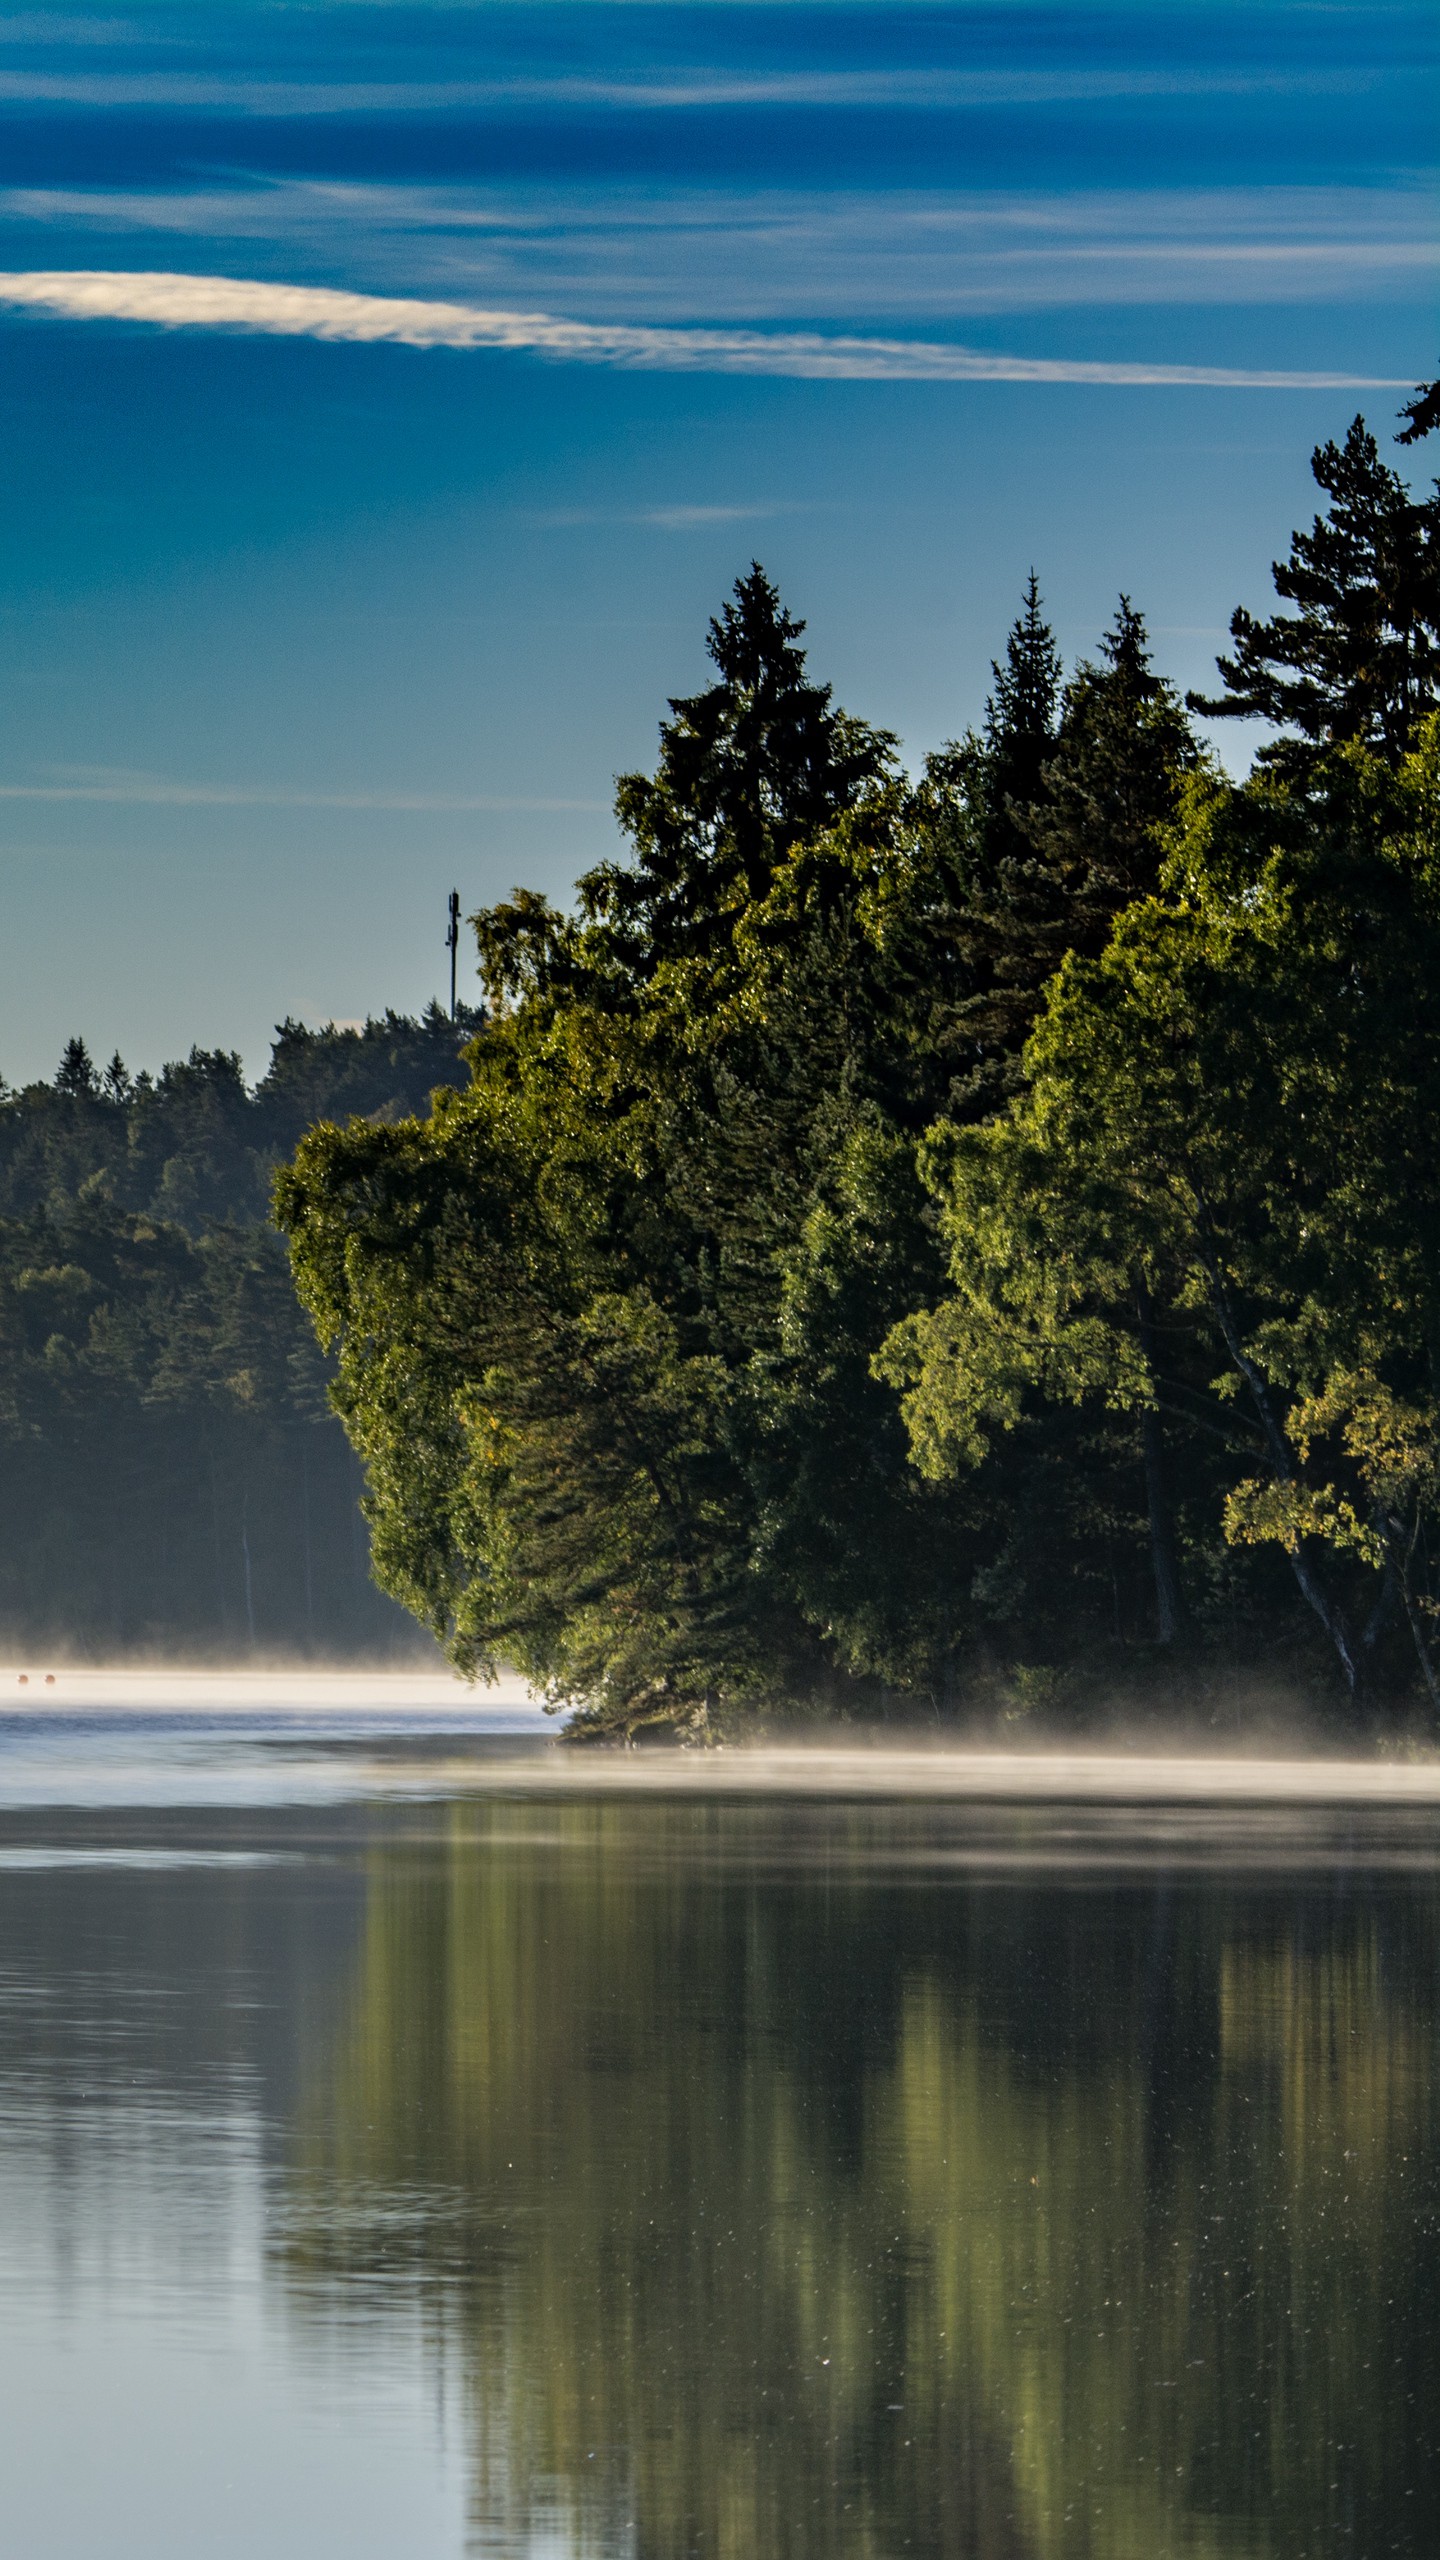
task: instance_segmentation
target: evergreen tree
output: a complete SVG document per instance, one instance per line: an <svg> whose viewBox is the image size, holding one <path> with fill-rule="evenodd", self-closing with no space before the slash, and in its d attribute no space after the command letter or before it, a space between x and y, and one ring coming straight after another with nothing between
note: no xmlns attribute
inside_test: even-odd
<svg viewBox="0 0 1440 2560"><path fill-rule="evenodd" d="M1415 1670L1440 1708L1433 1644L1440 1556L1440 1427L1434 1353L1440 1309L1440 1202L1431 1135L1440 1099L1432 994L1440 953L1435 733L1397 773L1356 748L1319 764L1301 794L1263 773L1239 790L1218 783L1194 798L1164 894L1127 911L1098 960L1074 957L1058 976L1027 1054L1028 1086L1012 1110L980 1130L936 1131L926 1158L951 1249L952 1293L896 1330L881 1365L903 1387L918 1460L939 1474L973 1465L1046 1402L1168 1427L1205 1499L1197 1525L1210 1579L1216 1533L1284 1563L1352 1698ZM1262 1613L1272 1630L1285 1626L1284 1602L1272 1586ZM1285 1641L1305 1644L1303 1616Z"/></svg>
<svg viewBox="0 0 1440 2560"><path fill-rule="evenodd" d="M1124 604L1099 658L1065 689L1034 581L1000 662L983 732L914 793L890 773L889 742L846 718L808 675L793 621L755 570L710 633L721 682L671 709L656 775L620 785L636 858L582 881L578 918L524 895L476 920L490 991L506 1000L472 1050L473 1084L419 1125L315 1132L281 1182L280 1209L305 1297L338 1361L338 1403L369 1470L381 1577L471 1669L509 1659L601 1733L822 1697L946 1694L978 1631L1025 1614L1037 1643L1060 1550L1091 1535L1075 1451L1029 1448L980 1484L930 1484L909 1466L897 1407L871 1362L896 1317L944 1285L914 1149L955 1081L953 1026L980 977L1004 1021L982 1033L1012 1072L1047 978L1078 934L1098 946L1117 903L1152 882L1190 744L1180 707L1150 668L1140 617ZM1114 1613L1114 1560L1096 1555L1090 1574Z"/></svg>
<svg viewBox="0 0 1440 2560"><path fill-rule="evenodd" d="M91 1099L99 1096L100 1082L84 1038L74 1037L67 1041L54 1081L56 1091L73 1099Z"/></svg>
<svg viewBox="0 0 1440 2560"><path fill-rule="evenodd" d="M1100 664L1083 662L1066 690L1055 754L1045 769L1043 789L1027 810L1023 827L1034 849L1030 880L1052 906L1048 937L1051 970L1071 951L1093 953L1103 947L1117 912L1151 891L1158 880L1162 858L1161 831L1175 815L1181 779L1196 763L1196 750L1174 690L1154 672L1143 617L1122 594L1112 627L1102 638Z"/></svg>
<svg viewBox="0 0 1440 2560"><path fill-rule="evenodd" d="M1413 444L1440 428L1440 379L1418 386L1412 400L1405 404L1400 413L1407 423L1395 440L1402 445Z"/></svg>
<svg viewBox="0 0 1440 2560"><path fill-rule="evenodd" d="M1262 718L1290 736L1260 750L1267 761L1294 766L1297 737L1303 754L1350 741L1370 746L1395 764L1413 745L1419 724L1440 698L1440 494L1416 500L1400 475L1382 461L1374 438L1357 415L1341 447L1329 441L1312 454L1313 477L1332 503L1306 533L1294 532L1288 561L1271 564L1276 591L1299 611L1262 621L1240 606L1230 620L1235 654L1217 660L1224 690L1218 697L1190 694L1190 707L1211 717ZM1426 413L1417 394L1416 419Z"/></svg>
<svg viewBox="0 0 1440 2560"><path fill-rule="evenodd" d="M957 1063L951 1110L967 1118L982 1116L1019 1085L1023 1049L1048 982L1069 950L1099 951L1116 912L1155 885L1161 860L1160 831L1174 815L1180 782L1195 760L1194 744L1175 693L1153 672L1143 619L1123 596L1096 663L1082 662L1057 703L1059 660L1032 576L1022 614L1013 628L987 709L984 736L932 763L931 786L959 790L969 824L958 831L959 890L947 922L957 996L945 1036Z"/></svg>
<svg viewBox="0 0 1440 2560"><path fill-rule="evenodd" d="M616 789L616 814L635 851L631 864L602 864L579 882L580 913L603 927L599 946L620 970L648 977L667 963L706 956L729 941L738 908L765 898L777 865L796 842L811 839L884 782L896 742L833 708L831 687L811 682L800 640L806 626L789 615L761 566L754 562L709 627L707 647L719 680L695 696L672 699L655 775L622 775Z"/></svg>
<svg viewBox="0 0 1440 2560"><path fill-rule="evenodd" d="M992 661L993 690L986 704L984 722L986 794L992 818L1002 823L1015 810L1024 811L1040 797L1046 767L1054 753L1062 674L1061 658L1050 625L1044 617L1036 574L1032 567L1027 582L1022 609L1007 638L1004 663Z"/></svg>
<svg viewBox="0 0 1440 2560"><path fill-rule="evenodd" d="M511 1659L602 1731L711 1716L719 1704L801 1698L944 1653L954 1522L908 1466L893 1403L870 1374L868 1357L895 1314L938 1277L898 1098L921 1128L940 1096L914 1064L925 1010L908 922L919 876L888 739L847 718L808 674L797 623L756 568L710 628L717 684L671 706L654 777L625 777L616 804L635 856L584 878L574 919L524 894L475 920L496 1016L473 1052L473 1085L419 1128L315 1134L282 1184L281 1208L306 1298L338 1355L340 1408L372 1474L378 1561L390 1588L423 1616L466 1666Z"/></svg>
<svg viewBox="0 0 1440 2560"><path fill-rule="evenodd" d="M272 1169L312 1121L368 1112L387 1122L426 1106L433 1088L464 1076L457 1053L481 1018L431 1014L418 1023L393 1014L357 1029L282 1027L268 1074L251 1090L232 1052L196 1049L155 1076L130 1074L117 1054L99 1075L83 1040L69 1042L55 1080L13 1093L0 1084L0 1628L12 1645L66 1645L108 1657L138 1645L232 1652L237 1645L337 1652L414 1647L414 1632L369 1581L358 1467L326 1402L324 1367L298 1304L268 1212Z"/></svg>

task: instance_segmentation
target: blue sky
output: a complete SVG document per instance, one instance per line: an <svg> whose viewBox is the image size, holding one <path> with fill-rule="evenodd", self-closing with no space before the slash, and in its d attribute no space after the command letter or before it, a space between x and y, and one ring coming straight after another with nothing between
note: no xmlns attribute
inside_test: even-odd
<svg viewBox="0 0 1440 2560"><path fill-rule="evenodd" d="M665 698L702 680L704 620L754 553L809 622L813 662L849 706L900 731L912 758L972 720L1032 561L1069 659L1093 645L1122 587L1147 611L1160 663L1182 683L1205 678L1233 604L1266 600L1269 561L1310 508L1308 449L1361 408L1388 431L1400 390L1437 365L1436 14L1424 5L909 6L622 5L169 7L0 16L0 1074L48 1074L71 1031L150 1066L198 1041L238 1047L257 1071L278 1017L351 1018L441 990L446 892L475 907L522 879L556 894L609 843L612 775L651 758Z"/></svg>

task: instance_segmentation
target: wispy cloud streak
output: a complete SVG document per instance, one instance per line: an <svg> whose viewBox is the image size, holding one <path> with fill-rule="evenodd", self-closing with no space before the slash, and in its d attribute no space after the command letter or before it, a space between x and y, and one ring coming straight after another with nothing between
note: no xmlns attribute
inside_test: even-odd
<svg viewBox="0 0 1440 2560"><path fill-rule="evenodd" d="M64 803L183 808L264 808L439 815L512 812L591 813L607 808L605 801L579 798L445 794L374 790L342 792L257 784L192 781L126 771L83 774L79 777L47 782L0 782L0 803Z"/></svg>
<svg viewBox="0 0 1440 2560"><path fill-rule="evenodd" d="M553 76L500 79L392 80L282 79L171 70L80 73L0 68L0 103L227 113L244 117L448 115L510 109L665 112L743 108L835 109L982 109L1148 99L1350 95L1377 84L1378 75L1349 70L1215 70L1119 65L1102 68L894 68L876 64L862 70L763 72L684 69L616 77Z"/></svg>
<svg viewBox="0 0 1440 2560"><path fill-rule="evenodd" d="M1425 188L1245 188L1046 193L899 190L658 188L635 183L411 185L363 181L255 180L200 189L0 188L0 221L65 230L67 266L168 265L182 237L198 263L244 258L261 277L316 273L330 285L368 294L437 295L486 308L560 310L589 320L690 324L701 313L758 324L932 327L973 314L1080 305L1406 300L1440 272L1433 192ZM9 256L31 263L17 241Z"/></svg>
<svg viewBox="0 0 1440 2560"><path fill-rule="evenodd" d="M128 321L162 327L246 332L344 343L438 349L528 352L554 361L587 363L634 371L708 373L828 380L1035 383L1300 389L1407 387L1404 379L1332 371L1304 371L1012 356L946 342L850 335L581 322L552 315L213 276L65 270L0 274L0 305L72 320Z"/></svg>

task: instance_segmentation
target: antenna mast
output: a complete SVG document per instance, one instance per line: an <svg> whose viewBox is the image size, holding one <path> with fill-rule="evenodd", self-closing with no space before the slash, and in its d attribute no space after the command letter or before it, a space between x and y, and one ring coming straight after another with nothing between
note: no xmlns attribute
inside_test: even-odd
<svg viewBox="0 0 1440 2560"><path fill-rule="evenodd" d="M448 923L446 943L450 956L450 1018L454 1023L457 1013L457 968L460 915L460 899L458 890L451 890L448 903Z"/></svg>

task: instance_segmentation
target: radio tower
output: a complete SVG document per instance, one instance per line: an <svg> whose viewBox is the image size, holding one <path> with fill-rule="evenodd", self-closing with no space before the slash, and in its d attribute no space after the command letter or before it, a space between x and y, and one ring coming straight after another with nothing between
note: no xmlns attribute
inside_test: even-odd
<svg viewBox="0 0 1440 2560"><path fill-rule="evenodd" d="M451 890L448 903L448 923L446 943L450 956L450 1017L453 1024L457 1015L457 970L460 912L460 899L458 890Z"/></svg>

